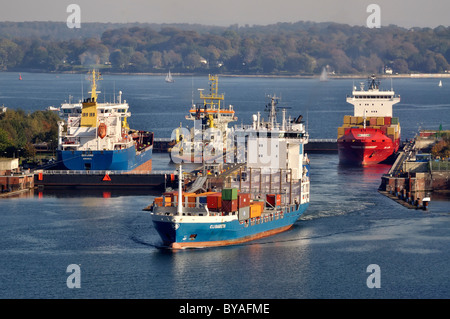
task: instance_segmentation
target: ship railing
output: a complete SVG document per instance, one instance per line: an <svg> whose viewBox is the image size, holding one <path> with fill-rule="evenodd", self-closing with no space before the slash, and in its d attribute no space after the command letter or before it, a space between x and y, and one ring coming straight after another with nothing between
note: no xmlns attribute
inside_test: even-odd
<svg viewBox="0 0 450 319"><path fill-rule="evenodd" d="M178 175L178 171L174 170L147 170L137 171L115 170L43 170L42 173L50 175L107 175L118 175L122 174L143 175Z"/></svg>

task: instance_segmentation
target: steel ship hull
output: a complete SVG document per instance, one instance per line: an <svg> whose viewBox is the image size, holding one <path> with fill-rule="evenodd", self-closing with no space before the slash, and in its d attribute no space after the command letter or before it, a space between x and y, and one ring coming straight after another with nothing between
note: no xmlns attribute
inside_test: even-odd
<svg viewBox="0 0 450 319"><path fill-rule="evenodd" d="M268 216L257 219L256 218L244 221L239 221L236 216L211 216L199 218L187 216L175 216L153 215L153 224L163 241L163 245L169 248L176 249L214 247L232 245L238 244L273 235L290 229L294 224L307 209L309 203L303 203L291 212L276 211L272 214L272 218Z"/></svg>
<svg viewBox="0 0 450 319"><path fill-rule="evenodd" d="M135 145L126 149L116 150L71 151L71 150L64 151L60 150L57 151L57 160L65 166L69 170L121 170L125 171L138 170L151 170L153 145L147 148L138 153L136 150Z"/></svg>
<svg viewBox="0 0 450 319"><path fill-rule="evenodd" d="M387 136L380 129L368 128L363 129L357 128L352 128L347 130L344 135L337 140L338 148L339 160L341 164L356 165L367 165L380 163L386 161L398 151L400 144L400 137L394 140Z"/></svg>

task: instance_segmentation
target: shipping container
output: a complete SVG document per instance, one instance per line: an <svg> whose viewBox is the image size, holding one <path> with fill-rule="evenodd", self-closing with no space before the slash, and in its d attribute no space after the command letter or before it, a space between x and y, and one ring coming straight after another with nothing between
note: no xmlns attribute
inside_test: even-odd
<svg viewBox="0 0 450 319"><path fill-rule="evenodd" d="M279 194L267 194L266 196L266 200L268 204L267 206L270 207L276 207L281 205L281 195Z"/></svg>
<svg viewBox="0 0 450 319"><path fill-rule="evenodd" d="M371 119L370 117L370 126L376 126L377 124L377 119L376 117L372 117Z"/></svg>
<svg viewBox="0 0 450 319"><path fill-rule="evenodd" d="M203 196L197 196L198 200L198 203L201 204L207 204L207 196L205 195Z"/></svg>
<svg viewBox="0 0 450 319"><path fill-rule="evenodd" d="M345 133L345 127L339 127L338 130L338 138L342 137Z"/></svg>
<svg viewBox="0 0 450 319"><path fill-rule="evenodd" d="M249 206L250 204L250 194L248 193L239 193L238 196L238 208L245 207Z"/></svg>
<svg viewBox="0 0 450 319"><path fill-rule="evenodd" d="M364 118L362 117L357 117L357 119L356 124L359 125L363 125Z"/></svg>
<svg viewBox="0 0 450 319"><path fill-rule="evenodd" d="M381 127L381 131L385 134L387 133L387 125L386 127L385 125Z"/></svg>
<svg viewBox="0 0 450 319"><path fill-rule="evenodd" d="M192 195L186 196L185 199L185 206L188 207L196 207L196 204L197 198L196 194L194 194Z"/></svg>
<svg viewBox="0 0 450 319"><path fill-rule="evenodd" d="M392 125L391 127L388 127L387 130L387 135L394 135L395 131L395 129Z"/></svg>
<svg viewBox="0 0 450 319"><path fill-rule="evenodd" d="M238 210L238 201L237 199L231 200L225 200L222 194L222 210L225 212L233 212Z"/></svg>
<svg viewBox="0 0 450 319"><path fill-rule="evenodd" d="M350 122L351 120L351 116L349 115L345 115L344 118L343 123L346 124L351 124Z"/></svg>
<svg viewBox="0 0 450 319"><path fill-rule="evenodd" d="M222 205L222 194L220 193L214 193L216 194L211 194L207 195L207 206L209 210L213 211L217 211L221 209Z"/></svg>
<svg viewBox="0 0 450 319"><path fill-rule="evenodd" d="M383 126L384 124L384 117L377 117L377 126Z"/></svg>
<svg viewBox="0 0 450 319"><path fill-rule="evenodd" d="M391 124L398 124L399 122L398 123L398 118L396 117L392 117L391 120Z"/></svg>
<svg viewBox="0 0 450 319"><path fill-rule="evenodd" d="M161 207L163 206L163 197L158 197L154 199L154 202L156 206Z"/></svg>
<svg viewBox="0 0 450 319"><path fill-rule="evenodd" d="M261 200L253 200L251 203L251 205L256 205L260 206L261 210L261 212L264 211L265 205L265 201Z"/></svg>
<svg viewBox="0 0 450 319"><path fill-rule="evenodd" d="M249 206L250 216L250 218L253 218L261 216L262 211L260 205L255 205L253 204Z"/></svg>
<svg viewBox="0 0 450 319"><path fill-rule="evenodd" d="M357 118L353 116L351 116L350 120L350 124L357 124L356 121L357 123Z"/></svg>
<svg viewBox="0 0 450 319"><path fill-rule="evenodd" d="M239 208L238 213L238 218L241 222L241 220L245 220L250 218L250 206L245 207Z"/></svg>
<svg viewBox="0 0 450 319"><path fill-rule="evenodd" d="M237 188L224 188L222 191L222 199L225 200L237 200L238 196L238 192Z"/></svg>
<svg viewBox="0 0 450 319"><path fill-rule="evenodd" d="M391 125L391 117L385 117L384 120L384 124L388 126Z"/></svg>

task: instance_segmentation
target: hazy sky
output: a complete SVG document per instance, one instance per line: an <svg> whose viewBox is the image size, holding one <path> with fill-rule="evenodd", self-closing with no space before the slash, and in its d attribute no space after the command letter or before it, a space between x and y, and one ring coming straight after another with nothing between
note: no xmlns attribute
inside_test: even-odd
<svg viewBox="0 0 450 319"><path fill-rule="evenodd" d="M81 23L86 22L139 22L162 23L195 23L211 25L226 26L233 24L265 25L280 22L314 21L319 22L331 21L353 25L365 25L369 15L366 11L368 4L378 4L381 9L381 25L394 24L405 27L435 27L439 25L450 26L450 0L291 0L143 0L0 0L0 21L56 21L65 22L70 13L66 12L67 5L74 3L79 5L81 9Z"/></svg>

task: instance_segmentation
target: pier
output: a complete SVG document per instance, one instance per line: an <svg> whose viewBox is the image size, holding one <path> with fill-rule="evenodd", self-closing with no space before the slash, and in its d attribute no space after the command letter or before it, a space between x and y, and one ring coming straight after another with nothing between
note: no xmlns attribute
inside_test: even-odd
<svg viewBox="0 0 450 319"><path fill-rule="evenodd" d="M432 159L430 152L432 146L436 143L438 139L432 135L427 135L422 132L415 139L408 142L404 146L398 153L395 161L388 173L382 176L379 192L401 204L406 207L416 209L420 208L427 209L432 192L449 191L450 165L450 161L445 161Z"/></svg>
<svg viewBox="0 0 450 319"><path fill-rule="evenodd" d="M124 171L82 171L60 170L41 170L34 173L34 185L39 188L50 188L54 187L65 188L80 188L84 187L107 188L144 188L165 190L166 187L174 187L179 179L176 171L153 171L149 172L145 171L134 172Z"/></svg>

